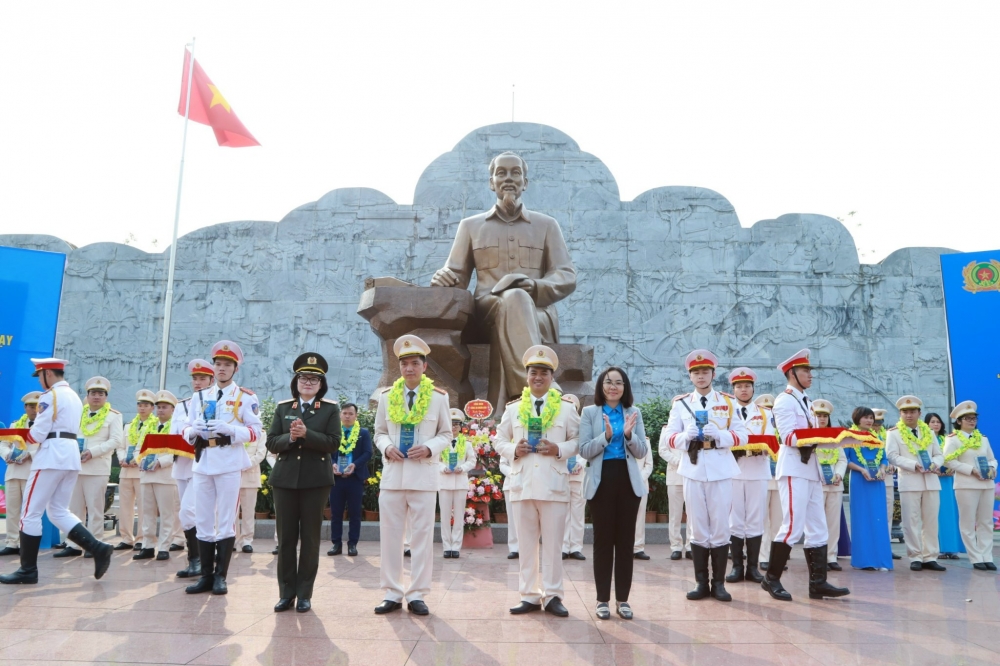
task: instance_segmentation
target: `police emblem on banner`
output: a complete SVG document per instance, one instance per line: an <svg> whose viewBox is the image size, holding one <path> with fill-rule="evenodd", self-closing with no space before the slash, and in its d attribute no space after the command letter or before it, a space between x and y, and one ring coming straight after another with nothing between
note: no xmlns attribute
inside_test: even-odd
<svg viewBox="0 0 1000 666"><path fill-rule="evenodd" d="M972 293L991 291L1000 291L1000 261L992 260L979 262L974 261L968 264L962 271L965 284L964 289Z"/></svg>

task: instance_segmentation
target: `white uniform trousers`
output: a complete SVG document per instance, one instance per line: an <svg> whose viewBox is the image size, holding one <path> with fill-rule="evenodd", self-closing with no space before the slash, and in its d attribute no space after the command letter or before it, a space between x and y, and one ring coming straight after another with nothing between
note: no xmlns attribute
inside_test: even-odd
<svg viewBox="0 0 1000 666"><path fill-rule="evenodd" d="M132 546L141 541L141 535L143 516L139 478L121 478L119 482L119 529L124 542ZM137 522L138 530L134 529ZM138 520L135 519L138 514Z"/></svg>
<svg viewBox="0 0 1000 666"><path fill-rule="evenodd" d="M885 480L887 504L887 522L889 533L890 543L892 539L892 528L895 505L895 491L892 476L887 475ZM902 504L902 492L900 495L900 503ZM901 507L901 518L902 516L902 506Z"/></svg>
<svg viewBox="0 0 1000 666"><path fill-rule="evenodd" d="M562 552L569 553L582 551L585 526L585 516L586 500L583 494L583 483L577 483L569 482L570 498L562 544Z"/></svg>
<svg viewBox="0 0 1000 666"><path fill-rule="evenodd" d="M763 535L764 531L767 496L767 480L743 480L733 479L732 484L732 506L729 516L729 524L731 535L739 538L746 539Z"/></svg>
<svg viewBox="0 0 1000 666"><path fill-rule="evenodd" d="M793 547L805 535L804 548L816 548L827 544L828 532L822 486L821 482L800 477L785 476L777 480L782 506L782 524L774 539Z"/></svg>
<svg viewBox="0 0 1000 666"><path fill-rule="evenodd" d="M513 503L508 494L505 490L505 507L508 518L507 531L507 542L509 554L518 552L518 541L517 526L513 516Z"/></svg>
<svg viewBox="0 0 1000 666"><path fill-rule="evenodd" d="M902 524L907 550L907 555L912 562L930 562L936 560L939 554L938 521L940 490L926 490L924 491L900 491L900 499Z"/></svg>
<svg viewBox="0 0 1000 666"><path fill-rule="evenodd" d="M441 488L438 492L438 498L441 514L441 537L444 551L461 551L464 533L464 517L466 505L467 489L450 490Z"/></svg>
<svg viewBox="0 0 1000 666"><path fill-rule="evenodd" d="M684 511L684 485L671 485L667 486L668 502L669 537L672 552L679 551L683 553L690 550L691 536L691 531L689 526L685 538L681 528Z"/></svg>
<svg viewBox="0 0 1000 666"><path fill-rule="evenodd" d="M196 527L195 508L196 504L195 499L194 485L191 479L176 479L177 486L180 503L179 518L180 529L183 531Z"/></svg>
<svg viewBox="0 0 1000 666"><path fill-rule="evenodd" d="M175 484L175 491L174 496L175 500L173 512L174 520L174 525L171 537L171 544L175 544L184 547L186 544L186 538L183 533L183 529L180 518L180 491Z"/></svg>
<svg viewBox="0 0 1000 666"><path fill-rule="evenodd" d="M430 591L433 567L434 520L436 496L435 491L401 490L390 490L382 489L379 495L380 523L380 552L381 558L380 583L385 599L394 602L422 600ZM403 571L403 542L407 524L410 528L411 578L409 586L405 590L402 583Z"/></svg>
<svg viewBox="0 0 1000 666"><path fill-rule="evenodd" d="M76 515L82 517L86 516L85 527L100 540L104 536L104 514L105 498L109 477L100 475L81 475L77 477L70 504L70 510Z"/></svg>
<svg viewBox="0 0 1000 666"><path fill-rule="evenodd" d="M239 493L239 509L235 527L236 539L236 546L238 549L245 545L252 545L255 527L255 511L258 488L240 488Z"/></svg>
<svg viewBox="0 0 1000 666"><path fill-rule="evenodd" d="M517 500L512 502L514 509L514 519L517 525L520 546L519 559L519 589L521 601L545 606L554 596L564 600L563 567L560 549L570 503L539 500ZM542 542L539 546L539 537Z"/></svg>
<svg viewBox="0 0 1000 666"><path fill-rule="evenodd" d="M241 472L237 470L216 475L208 475L195 472L193 478L197 510L196 519L197 539L207 542L216 542L235 536L235 520L240 488Z"/></svg>
<svg viewBox="0 0 1000 666"><path fill-rule="evenodd" d="M971 563L993 562L993 522L994 488L985 488L983 489L956 489L955 492L959 515L959 526L962 539Z"/></svg>
<svg viewBox="0 0 1000 666"><path fill-rule="evenodd" d="M836 563L838 554L838 548L841 532L841 523L840 516L843 503L843 492L824 492L825 513L828 530L828 550L827 559L828 563Z"/></svg>
<svg viewBox="0 0 1000 666"><path fill-rule="evenodd" d="M633 552L636 553L644 551L645 541L645 515L647 504L648 494L641 497L637 517L635 537Z"/></svg>
<svg viewBox="0 0 1000 666"><path fill-rule="evenodd" d="M732 479L702 482L684 477L683 487L689 537L689 542L709 549L730 544L729 516L732 503Z"/></svg>
<svg viewBox="0 0 1000 666"><path fill-rule="evenodd" d="M78 473L74 470L64 470L45 469L31 471L26 483L21 512L20 531L32 536L42 536L42 514L47 513L49 519L62 533L67 533L82 521L68 509Z"/></svg>
<svg viewBox="0 0 1000 666"><path fill-rule="evenodd" d="M144 548L153 548L158 552L168 552L174 529L176 518L174 511L176 500L176 488L175 484L151 483L141 484L141 495L143 506L142 540ZM159 535L157 538L157 519L159 515Z"/></svg>
<svg viewBox="0 0 1000 666"><path fill-rule="evenodd" d="M771 544L782 524L782 513L781 497L778 490L769 488L768 493L764 539L763 537L759 558L760 562L769 562Z"/></svg>
<svg viewBox="0 0 1000 666"><path fill-rule="evenodd" d="M6 547L19 548L19 529L24 491L27 481L23 479L7 479L5 485L6 509Z"/></svg>

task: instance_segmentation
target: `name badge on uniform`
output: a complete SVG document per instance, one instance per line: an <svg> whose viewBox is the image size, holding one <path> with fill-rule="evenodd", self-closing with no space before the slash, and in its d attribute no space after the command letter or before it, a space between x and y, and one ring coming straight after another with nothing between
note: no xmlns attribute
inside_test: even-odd
<svg viewBox="0 0 1000 666"><path fill-rule="evenodd" d="M833 476L834 478L833 465L825 463L821 463L822 472L824 480L824 485L833 485Z"/></svg>
<svg viewBox="0 0 1000 666"><path fill-rule="evenodd" d="M542 419L539 417L530 417L528 423L527 440L532 449L532 452L536 452L542 436Z"/></svg>
<svg viewBox="0 0 1000 666"><path fill-rule="evenodd" d="M397 448L404 457L408 457L408 452L410 448L414 446L415 440L415 426L411 424L401 424L400 429L400 441Z"/></svg>

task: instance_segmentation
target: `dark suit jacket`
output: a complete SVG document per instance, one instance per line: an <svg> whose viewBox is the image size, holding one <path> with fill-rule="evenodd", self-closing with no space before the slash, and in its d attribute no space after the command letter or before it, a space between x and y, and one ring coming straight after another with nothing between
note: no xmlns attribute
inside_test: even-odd
<svg viewBox="0 0 1000 666"><path fill-rule="evenodd" d="M369 477L368 465L373 455L373 447L370 432L365 428L361 428L357 443L354 451L353 462L355 466L355 470L352 475L363 481ZM332 455L332 462L336 462L339 451Z"/></svg>
<svg viewBox="0 0 1000 666"><path fill-rule="evenodd" d="M330 455L337 453L342 435L339 404L325 399L318 402L319 408L311 403L303 414L298 400L287 400L278 404L267 436L266 448L278 456L270 477L270 484L276 488L303 489L334 485ZM305 438L291 442L290 437L291 422L300 417L308 430Z"/></svg>

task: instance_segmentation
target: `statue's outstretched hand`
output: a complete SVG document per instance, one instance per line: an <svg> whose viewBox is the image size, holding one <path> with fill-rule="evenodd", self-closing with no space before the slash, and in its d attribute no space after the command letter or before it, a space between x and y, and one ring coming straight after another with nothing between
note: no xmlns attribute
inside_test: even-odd
<svg viewBox="0 0 1000 666"><path fill-rule="evenodd" d="M451 269L444 267L436 271L431 280L431 286L452 287L456 286L459 281L458 277Z"/></svg>

